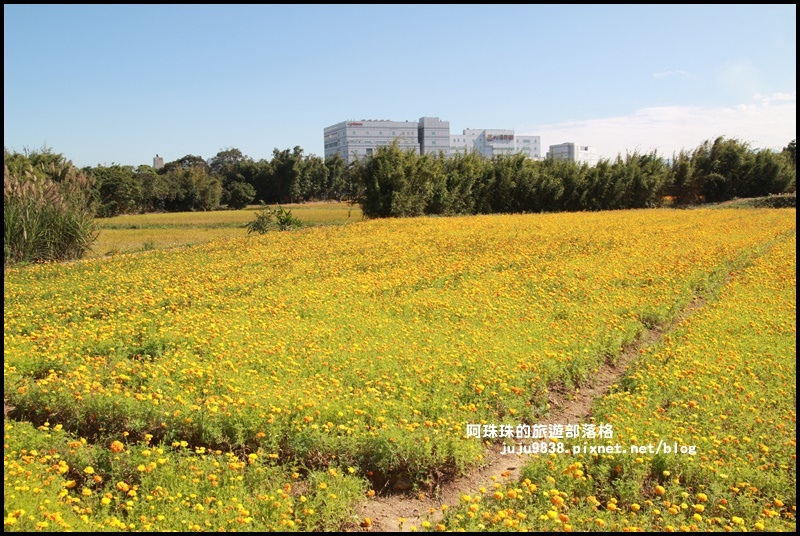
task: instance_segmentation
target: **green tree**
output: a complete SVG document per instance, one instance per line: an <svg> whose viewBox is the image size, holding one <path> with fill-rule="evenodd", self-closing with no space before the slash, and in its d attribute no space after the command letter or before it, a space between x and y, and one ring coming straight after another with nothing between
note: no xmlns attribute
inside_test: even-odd
<svg viewBox="0 0 800 536"><path fill-rule="evenodd" d="M309 155L305 160L303 171L305 189L300 197L303 202L312 199L320 200L329 198L330 192L328 181L328 175L329 171L322 158L315 155Z"/></svg>
<svg viewBox="0 0 800 536"><path fill-rule="evenodd" d="M110 166L100 166L85 169L94 177L95 185L94 189L97 203L97 215L101 217L109 217L139 211L142 204L142 186L131 166L124 166L116 164Z"/></svg>
<svg viewBox="0 0 800 536"><path fill-rule="evenodd" d="M251 159L241 153L240 149L230 147L219 151L209 162L210 171L216 174L221 178L234 177L239 173L239 166L246 161Z"/></svg>
<svg viewBox="0 0 800 536"><path fill-rule="evenodd" d="M249 203L253 201L256 195L256 189L251 185L244 182L236 181L230 184L226 194L228 207L234 209L244 209Z"/></svg>
<svg viewBox="0 0 800 536"><path fill-rule="evenodd" d="M480 182L485 172L486 161L476 150L469 153L459 152L444 161L444 172L446 179L447 202L444 214L473 214L475 209L474 189Z"/></svg>
<svg viewBox="0 0 800 536"><path fill-rule="evenodd" d="M278 198L278 189L275 184L274 176L271 162L265 159L260 159L259 161L246 164L250 179L247 181L254 186L256 191L256 195L255 199L260 202L267 202Z"/></svg>
<svg viewBox="0 0 800 536"><path fill-rule="evenodd" d="M269 203L276 202L281 203L294 202L302 197L307 188L304 172L303 149L297 146L292 150L279 151L276 147L273 152L273 158L271 162L272 176L272 191L268 193L270 198L265 200Z"/></svg>
<svg viewBox="0 0 800 536"><path fill-rule="evenodd" d="M686 150L681 150L677 155L673 155L671 167L668 182L668 194L674 198L676 205L681 206L699 202L702 189L702 177L694 171L695 161L692 153Z"/></svg>
<svg viewBox="0 0 800 536"><path fill-rule="evenodd" d="M140 211L146 212L165 211L170 196L170 183L168 177L158 173L152 166L146 165L141 165L136 168L135 175L141 187L141 196Z"/></svg>
<svg viewBox="0 0 800 536"><path fill-rule="evenodd" d="M346 164L343 158L337 152L331 156L325 159L325 167L328 169L326 186L327 196L328 199L335 199L341 202L348 194L346 184Z"/></svg>
<svg viewBox="0 0 800 536"><path fill-rule="evenodd" d="M796 167L796 139L792 139L789 143L783 150L783 153L787 155L790 159L792 164Z"/></svg>
<svg viewBox="0 0 800 536"><path fill-rule="evenodd" d="M386 217L416 216L423 214L431 192L430 183L426 183L423 175L416 176L419 169L417 162L420 157L410 150L402 151L396 141L390 145L378 147L373 156L357 163L351 171L364 186L364 194L359 200L364 215L369 218Z"/></svg>
<svg viewBox="0 0 800 536"><path fill-rule="evenodd" d="M171 190L166 205L167 210L174 211L206 211L218 208L222 194L222 188L220 180L216 177L208 173L202 168L198 166L185 169L172 169L166 175Z"/></svg>
<svg viewBox="0 0 800 536"><path fill-rule="evenodd" d="M796 168L790 161L788 155L784 153L778 153L768 149L763 149L754 153L750 167L743 183L737 191L738 197L760 197L787 192L793 187L796 175Z"/></svg>
<svg viewBox="0 0 800 536"><path fill-rule="evenodd" d="M161 171L164 173L177 170L188 170L192 168L199 168L205 173L210 173L211 169L209 165L202 157L190 154L184 156L181 158L172 162L167 163Z"/></svg>

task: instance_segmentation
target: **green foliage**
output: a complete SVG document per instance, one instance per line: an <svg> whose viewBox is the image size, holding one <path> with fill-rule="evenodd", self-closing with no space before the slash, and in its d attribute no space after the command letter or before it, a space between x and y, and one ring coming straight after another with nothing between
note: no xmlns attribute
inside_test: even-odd
<svg viewBox="0 0 800 536"><path fill-rule="evenodd" d="M304 175L305 162L302 149L297 145L292 151L286 150L282 151L274 150L271 163L272 177L272 186L269 193L269 199L277 201L277 203L299 201L307 186L308 181Z"/></svg>
<svg viewBox="0 0 800 536"><path fill-rule="evenodd" d="M736 208L796 208L796 192L789 194L782 194L746 199L740 199L721 206Z"/></svg>
<svg viewBox="0 0 800 536"><path fill-rule="evenodd" d="M274 209L275 220L280 230L290 230L302 225L301 221L293 216L291 210L287 210L280 206L279 206Z"/></svg>
<svg viewBox="0 0 800 536"><path fill-rule="evenodd" d="M188 170L193 168L197 168L207 173L211 173L211 168L207 162L202 157L189 154L175 161L167 163L164 167L164 171Z"/></svg>
<svg viewBox="0 0 800 536"><path fill-rule="evenodd" d="M284 230L290 230L301 226L302 222L293 216L291 211L280 206L274 207L264 206L256 215L254 220L245 224L248 230L248 234L253 233L263 234L273 229Z"/></svg>
<svg viewBox="0 0 800 536"><path fill-rule="evenodd" d="M443 204L442 214L470 214L474 213L475 198L474 189L481 180L485 171L486 161L476 152L469 153L458 153L444 161L445 189L444 193L434 192L434 198L442 196L447 199Z"/></svg>
<svg viewBox="0 0 800 536"><path fill-rule="evenodd" d="M166 210L167 203L170 196L170 185L167 176L157 173L155 169L147 165L141 165L136 169L135 176L141 187L141 195L139 209L142 212L153 212Z"/></svg>
<svg viewBox="0 0 800 536"><path fill-rule="evenodd" d="M229 208L238 209L243 209L255 198L256 192L255 188L251 185L247 183L236 181L232 182L227 190L227 203Z"/></svg>
<svg viewBox="0 0 800 536"><path fill-rule="evenodd" d="M679 205L701 202L721 202L740 197L760 197L792 191L796 173L787 147L781 154L770 150L752 150L748 144L735 139L719 137L712 142L708 139L690 154L684 150L674 159L667 189Z"/></svg>
<svg viewBox="0 0 800 536"><path fill-rule="evenodd" d="M121 166L116 164L109 167L101 166L86 170L93 175L95 182L94 193L98 204L96 212L98 217L108 217L137 212L142 204L142 183L131 166Z"/></svg>
<svg viewBox="0 0 800 536"><path fill-rule="evenodd" d="M361 202L362 210L367 217L397 217L422 215L433 192L432 185L426 179L425 171L427 167L433 165L431 159L421 160L419 156L411 151L402 151L397 142L391 145L378 147L374 156L364 161L358 173L364 182L365 192Z"/></svg>
<svg viewBox="0 0 800 536"><path fill-rule="evenodd" d="M4 165L4 264L8 265L20 262L61 261L81 258L89 249L97 236L91 206L92 179L69 164L57 165L51 163L49 168L42 163L36 172L32 166L21 172L12 172Z"/></svg>
<svg viewBox="0 0 800 536"><path fill-rule="evenodd" d="M206 211L216 209L219 205L222 194L222 187L219 179L209 174L201 167L191 167L184 170L177 170L169 171L166 175L170 190L166 205L166 209L174 211Z"/></svg>
<svg viewBox="0 0 800 536"><path fill-rule="evenodd" d="M789 157L791 161L793 166L796 166L796 139L793 139L783 150L782 152Z"/></svg>
<svg viewBox="0 0 800 536"><path fill-rule="evenodd" d="M209 163L211 171L223 179L223 183L231 182L238 174L238 169L241 164L251 159L243 154L239 149L233 148L228 148L220 151Z"/></svg>
<svg viewBox="0 0 800 536"><path fill-rule="evenodd" d="M341 201L345 198L351 198L346 183L346 165L344 159L337 153L330 157L325 159L324 164L327 170L326 182L323 189L326 199L334 199Z"/></svg>

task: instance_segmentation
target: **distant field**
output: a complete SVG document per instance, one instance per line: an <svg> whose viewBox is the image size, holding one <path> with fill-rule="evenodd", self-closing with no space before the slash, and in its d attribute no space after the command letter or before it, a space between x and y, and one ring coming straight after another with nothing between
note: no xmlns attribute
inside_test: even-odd
<svg viewBox="0 0 800 536"><path fill-rule="evenodd" d="M88 258L153 249L161 249L203 243L214 240L247 236L246 224L254 219L260 207L252 206L242 210L228 210L204 212L159 213L155 214L127 215L110 218L98 218L96 221L100 230L97 240L93 246ZM362 220L361 208L346 203L329 203L289 204L281 206L292 211L293 215L303 222L310 225L327 225L340 224Z"/></svg>

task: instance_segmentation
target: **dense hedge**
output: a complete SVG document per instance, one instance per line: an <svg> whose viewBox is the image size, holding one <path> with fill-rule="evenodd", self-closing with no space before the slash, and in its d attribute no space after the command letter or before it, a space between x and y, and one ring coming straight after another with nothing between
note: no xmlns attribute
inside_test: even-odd
<svg viewBox="0 0 800 536"><path fill-rule="evenodd" d="M521 155L501 156L486 161L477 154L461 154L449 158L442 155L417 155L410 151L401 151L397 145L379 147L372 158L358 162L349 170L363 189L358 199L366 217L412 216L424 214L448 214L548 212L645 208L659 206L667 196L679 205L723 201L739 197L755 197L777 194L794 189L796 172L793 161L786 154L765 150L752 150L746 143L721 137L712 142L705 142L692 152L681 152L670 162L654 153L643 154L636 152L610 160L602 160L595 166L573 162L549 160L534 161Z"/></svg>

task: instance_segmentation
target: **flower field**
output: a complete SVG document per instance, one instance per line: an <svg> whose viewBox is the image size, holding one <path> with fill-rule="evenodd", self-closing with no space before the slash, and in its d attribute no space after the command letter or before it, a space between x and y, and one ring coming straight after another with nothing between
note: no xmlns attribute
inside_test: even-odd
<svg viewBox="0 0 800 536"><path fill-rule="evenodd" d="M597 402L592 413L597 421L611 423L619 430L613 441L627 445L679 445L668 453L583 454L580 442L572 441L567 454L536 457L525 466L521 482L499 482L475 496L463 496L460 507L449 509L439 529L569 531L605 530L620 531L796 531L796 241L794 235L781 241L725 289L718 301L699 311L659 345L648 349L613 392Z"/></svg>
<svg viewBox="0 0 800 536"><path fill-rule="evenodd" d="M466 434L468 424L531 425L547 413L548 389L577 388L650 328L666 323L698 296L712 301L659 347L646 352L619 389L596 406L595 420L613 424L617 443L666 441L697 445L697 456L540 457L525 471L530 483L507 486L451 510L443 528L585 528L585 517L596 529L629 526L659 530L682 527L783 528L793 527L795 469L794 296L795 210L653 210L543 215L509 215L379 220L222 240L186 248L6 270L4 281L4 394L10 417L5 420L4 485L6 530L329 530L352 523L353 505L375 493L430 487L483 463L485 444ZM558 497L555 521L541 505Z"/></svg>

